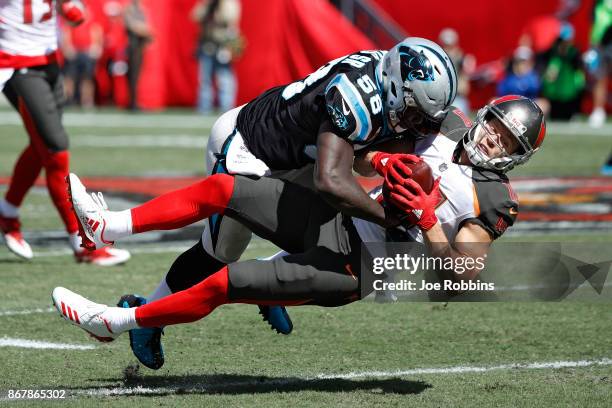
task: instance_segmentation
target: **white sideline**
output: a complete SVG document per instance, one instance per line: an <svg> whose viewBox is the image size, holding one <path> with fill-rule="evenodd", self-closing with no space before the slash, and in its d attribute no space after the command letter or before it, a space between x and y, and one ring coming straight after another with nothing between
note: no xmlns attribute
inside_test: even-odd
<svg viewBox="0 0 612 408"><path fill-rule="evenodd" d="M244 381L221 383L210 386L195 383L191 388L183 384L166 387L145 387L141 386L131 387L120 387L91 389L71 392L78 395L97 396L107 396L186 393L193 392L204 392L226 388L232 388L275 385L280 387L306 381L314 381L340 379L373 378L402 377L429 374L448 374L481 373L493 371L512 370L553 369L612 365L612 358L603 358L599 360L590 360L522 363L505 364L494 366L460 366L436 368L423 368L394 371L374 371L356 372L344 374L320 374L313 377L298 377L282 379Z"/></svg>
<svg viewBox="0 0 612 408"><path fill-rule="evenodd" d="M4 337L0 339L0 347L13 347L33 349L53 349L84 350L88 350L96 348L92 345L84 345L61 343L56 343L33 340L14 338Z"/></svg>

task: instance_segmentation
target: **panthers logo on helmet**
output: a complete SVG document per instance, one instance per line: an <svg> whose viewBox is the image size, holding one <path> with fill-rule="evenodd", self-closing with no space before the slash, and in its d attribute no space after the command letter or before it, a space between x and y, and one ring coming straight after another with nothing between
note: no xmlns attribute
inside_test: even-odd
<svg viewBox="0 0 612 408"><path fill-rule="evenodd" d="M422 51L420 53L409 47L400 47L399 54L401 57L401 69L402 77L406 80L412 81L416 80L427 81L434 81L434 72L432 64Z"/></svg>

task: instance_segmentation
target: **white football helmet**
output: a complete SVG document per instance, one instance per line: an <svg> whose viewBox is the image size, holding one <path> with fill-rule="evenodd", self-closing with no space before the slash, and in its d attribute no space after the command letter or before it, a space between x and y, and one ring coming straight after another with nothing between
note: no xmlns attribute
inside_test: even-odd
<svg viewBox="0 0 612 408"><path fill-rule="evenodd" d="M437 133L440 124L445 117L457 93L457 75L454 65L444 50L438 44L423 38L409 37L390 49L385 55L382 62L382 73L385 108L390 128L397 133L401 133L407 130L414 132L417 136L425 136L432 133Z"/></svg>

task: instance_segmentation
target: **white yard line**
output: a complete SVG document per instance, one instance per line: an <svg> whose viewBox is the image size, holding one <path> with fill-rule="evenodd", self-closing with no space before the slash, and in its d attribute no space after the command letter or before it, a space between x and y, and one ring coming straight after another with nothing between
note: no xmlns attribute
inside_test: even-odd
<svg viewBox="0 0 612 408"><path fill-rule="evenodd" d="M182 134L170 135L172 134L156 135L115 135L109 136L88 134L86 135L77 135L71 138L71 145L79 147L107 147L111 148L120 147L132 147L136 148L147 147L161 147L184 148L192 149L193 148L201 148L203 153L206 147L208 138L205 136L201 136Z"/></svg>
<svg viewBox="0 0 612 408"><path fill-rule="evenodd" d="M320 374L315 376L305 377L282 378L267 380L237 381L233 382L219 383L213 385L197 384L190 386L183 384L165 387L147 387L143 386L129 387L113 387L109 388L101 387L96 389L78 390L70 391L70 395L103 396L110 396L133 395L192 393L213 391L217 392L225 388L232 388L266 386L276 386L280 388L298 383L319 381L323 380L346 379L402 377L424 375L437 375L475 373L484 373L494 371L575 368L612 365L612 359L608 358L597 360L562 361L525 363L514 363L492 366L463 366L441 367L421 368L393 371L366 371L343 374Z"/></svg>
<svg viewBox="0 0 612 408"><path fill-rule="evenodd" d="M27 315L31 314L48 313L55 312L56 310L55 308L51 307L47 308L38 308L34 309L16 310L0 310L0 317L4 316Z"/></svg>
<svg viewBox="0 0 612 408"><path fill-rule="evenodd" d="M59 350L57 349L66 350L88 350L95 349L95 346L91 345L84 345L61 343L56 343L34 340L15 338L4 337L0 339L0 347L12 347L32 349L52 349Z"/></svg>
<svg viewBox="0 0 612 408"><path fill-rule="evenodd" d="M429 374L450 374L473 373L480 373L494 371L524 370L541 369L554 369L612 365L612 359L608 358L597 360L561 361L549 362L519 363L513 363L494 366L483 367L473 366L460 366L437 368L422 368L393 371L375 371L355 372L344 374L323 374L316 377L316 379L331 379L335 378L346 379L380 377L384 377L407 376Z"/></svg>
<svg viewBox="0 0 612 408"><path fill-rule="evenodd" d="M181 246L151 247L150 248L144 247L135 247L125 246L121 248L129 250L132 254L150 254L157 253L180 252L184 251L190 247L189 245L179 245ZM61 257L74 254L72 250L63 248L61 249L55 249L51 252L35 251L33 256L36 258L57 257ZM14 254L7 254L4 256L0 256L0 261L7 260L13 260L17 259ZM26 261L23 265L27 265Z"/></svg>
<svg viewBox="0 0 612 408"><path fill-rule="evenodd" d="M63 123L68 127L107 128L150 128L179 129L206 129L211 127L217 118L213 116L183 115L177 114L149 114L145 113L141 114L113 113L79 113L69 112L64 114L63 119ZM12 111L0 111L0 125L15 125L20 126L23 124L22 120L16 112Z"/></svg>

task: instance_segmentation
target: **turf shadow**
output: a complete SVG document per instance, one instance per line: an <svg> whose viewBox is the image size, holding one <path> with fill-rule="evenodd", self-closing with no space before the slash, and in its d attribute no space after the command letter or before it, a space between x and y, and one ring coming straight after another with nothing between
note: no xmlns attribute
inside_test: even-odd
<svg viewBox="0 0 612 408"><path fill-rule="evenodd" d="M115 394L130 395L129 389L133 388L135 393L141 393L137 390L147 389L145 396L159 396L175 394L224 394L228 395L249 394L261 394L279 392L292 392L311 391L335 393L357 391L367 391L378 394L418 394L431 387L431 384L421 381L411 381L398 378L376 379L346 379L340 378L318 379L311 379L295 377L278 377L226 374L207 374L207 375L157 376L141 376L120 380L116 378L112 378L93 380L116 384L120 381L121 386L91 387L76 387L71 390L85 392L107 388L110 394L114 394L112 390L119 387L122 391Z"/></svg>

